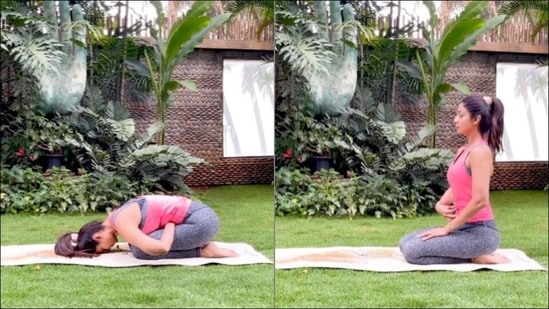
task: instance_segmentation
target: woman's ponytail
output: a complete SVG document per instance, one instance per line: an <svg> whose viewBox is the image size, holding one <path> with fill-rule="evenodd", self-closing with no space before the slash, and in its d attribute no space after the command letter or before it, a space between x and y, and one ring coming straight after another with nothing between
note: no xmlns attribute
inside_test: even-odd
<svg viewBox="0 0 549 309"><path fill-rule="evenodd" d="M491 122L491 126L488 133L488 143L495 153L503 151L502 138L504 130L504 107L502 101L495 97L490 98L491 102L490 107Z"/></svg>
<svg viewBox="0 0 549 309"><path fill-rule="evenodd" d="M71 258L74 257L90 257L99 256L96 252L97 241L93 240L93 235L104 228L101 221L92 221L83 226L78 233L68 232L59 237L54 247L55 254L62 256Z"/></svg>
<svg viewBox="0 0 549 309"><path fill-rule="evenodd" d="M76 244L73 244L73 232L68 232L59 237L55 245L54 250L55 254L58 255L71 258L75 256L75 248Z"/></svg>

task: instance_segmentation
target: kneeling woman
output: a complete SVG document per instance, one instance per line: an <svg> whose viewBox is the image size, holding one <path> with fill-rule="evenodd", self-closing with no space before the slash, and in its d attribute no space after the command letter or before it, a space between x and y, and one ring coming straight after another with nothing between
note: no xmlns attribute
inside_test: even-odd
<svg viewBox="0 0 549 309"><path fill-rule="evenodd" d="M400 249L407 262L414 264L446 264L465 263L494 264L507 262L507 258L495 253L499 245L500 237L489 200L490 182L495 154L502 149L503 120L504 108L500 100L495 98L474 95L466 97L459 105L454 120L457 132L467 138L467 144L459 149L456 157L447 172L447 177L450 187L443 195L436 205L435 210L447 219L448 223L444 226L424 229L406 235L400 241Z"/></svg>
<svg viewBox="0 0 549 309"><path fill-rule="evenodd" d="M170 259L200 257L217 258L237 256L234 251L218 247L211 241L218 231L219 227L218 217L212 209L205 205L191 200L183 196L153 195L144 195L128 201L108 215L104 221L93 221L82 226L78 233L68 232L60 237L55 246L55 254L70 257L92 257L102 253L109 252L118 240L117 234L127 241L134 256L139 259Z"/></svg>

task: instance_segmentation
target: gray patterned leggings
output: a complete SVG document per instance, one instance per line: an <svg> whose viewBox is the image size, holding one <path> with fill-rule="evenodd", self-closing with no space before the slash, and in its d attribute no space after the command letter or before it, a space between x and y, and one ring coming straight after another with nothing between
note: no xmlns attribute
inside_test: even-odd
<svg viewBox="0 0 549 309"><path fill-rule="evenodd" d="M415 236L430 228L423 229L411 233L403 237L400 241L400 249L406 261L412 264L428 265L429 264L446 264L471 263L472 258L482 255L492 253L498 248L500 237L499 232L494 220L480 222L466 223L446 236L432 238L425 241Z"/></svg>
<svg viewBox="0 0 549 309"><path fill-rule="evenodd" d="M182 224L176 225L174 239L171 249L166 255L158 256L152 256L144 252L135 246L130 246L132 253L136 258L148 260L165 259L191 258L200 256L200 248L210 242L217 233L219 229L219 222L218 217L214 211L206 205L193 201L191 204L185 219ZM147 235L155 239L160 239L164 231L163 229L151 232ZM146 203L140 203L142 216L141 224L143 224L146 213Z"/></svg>

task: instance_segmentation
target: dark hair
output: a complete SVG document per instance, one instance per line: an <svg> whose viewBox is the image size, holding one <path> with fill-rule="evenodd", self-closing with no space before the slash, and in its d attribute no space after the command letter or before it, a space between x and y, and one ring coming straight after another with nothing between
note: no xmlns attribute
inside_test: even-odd
<svg viewBox="0 0 549 309"><path fill-rule="evenodd" d="M480 121L479 130L483 137L487 139L488 144L495 153L497 153L503 150L502 143L502 138L504 127L504 121L503 117L504 111L504 107L501 101L495 97L485 97L477 95L466 96L462 101L464 108L469 112L472 118L480 115Z"/></svg>
<svg viewBox="0 0 549 309"><path fill-rule="evenodd" d="M98 242L93 239L94 234L103 230L104 228L102 221L93 221L86 224L80 228L75 246L73 244L73 240L72 238L73 232L68 232L59 237L55 245L54 250L55 254L71 258L74 257L92 257L97 256L96 249Z"/></svg>

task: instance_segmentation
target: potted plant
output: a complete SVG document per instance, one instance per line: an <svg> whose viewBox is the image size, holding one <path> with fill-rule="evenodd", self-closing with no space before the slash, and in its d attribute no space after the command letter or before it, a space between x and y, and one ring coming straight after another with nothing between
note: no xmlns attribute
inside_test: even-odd
<svg viewBox="0 0 549 309"><path fill-rule="evenodd" d="M318 132L309 132L310 139L308 145L304 148L309 154L310 169L312 174L323 169L327 170L333 167L333 160L332 153L331 149L335 147L335 144L331 141L326 139L327 136L318 135Z"/></svg>
<svg viewBox="0 0 549 309"><path fill-rule="evenodd" d="M343 131L331 118L317 119L310 117L303 117L304 125L302 130L298 135L298 140L300 140L300 147L298 147L299 152L302 153L302 161L308 163L312 174L323 169L327 170L334 167L334 162L333 151L338 150L345 146L347 138Z"/></svg>
<svg viewBox="0 0 549 309"><path fill-rule="evenodd" d="M35 115L30 123L27 127L24 135L29 143L29 148L35 158L41 158L44 171L56 166L62 166L64 157L63 149L64 145L64 141L67 136L71 136L72 132L68 124L55 121L47 118L41 115Z"/></svg>

